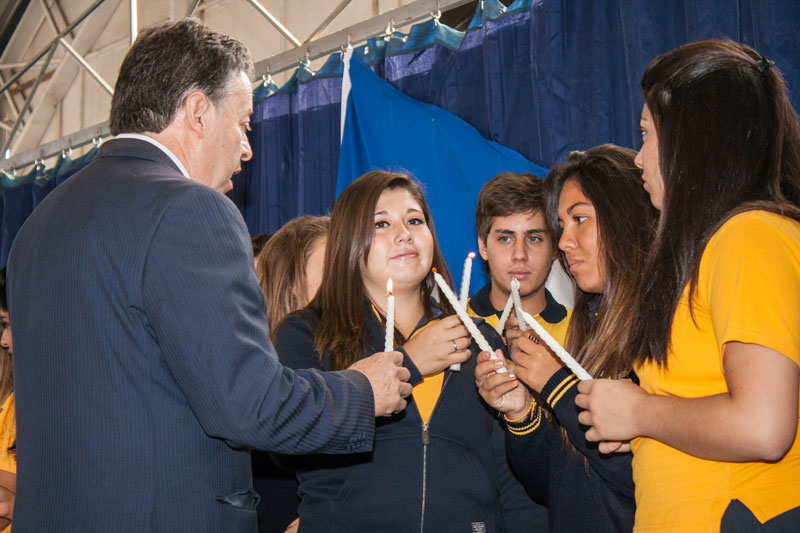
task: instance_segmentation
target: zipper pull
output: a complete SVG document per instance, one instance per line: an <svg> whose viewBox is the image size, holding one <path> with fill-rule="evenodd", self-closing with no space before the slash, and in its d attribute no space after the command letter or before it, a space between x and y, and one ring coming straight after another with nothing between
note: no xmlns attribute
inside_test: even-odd
<svg viewBox="0 0 800 533"><path fill-rule="evenodd" d="M428 424L423 424L422 429L422 441L424 445L428 445L430 442L429 432L429 428Z"/></svg>

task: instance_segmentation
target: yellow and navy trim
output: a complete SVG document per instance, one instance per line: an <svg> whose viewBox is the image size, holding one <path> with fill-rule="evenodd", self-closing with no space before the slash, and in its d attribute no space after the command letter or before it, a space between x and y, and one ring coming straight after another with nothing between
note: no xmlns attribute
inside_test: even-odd
<svg viewBox="0 0 800 533"><path fill-rule="evenodd" d="M541 396L553 410L560 400L569 392L576 387L580 380L566 367L562 367L551 377L542 389Z"/></svg>
<svg viewBox="0 0 800 533"><path fill-rule="evenodd" d="M502 309L498 310L491 304L490 297L492 285L491 281L469 299L467 311L470 316L481 318L494 327L499 323L499 319L502 313ZM567 308L555 300L551 293L545 288L545 308L538 314L544 321L550 324L558 324L567 317L568 313Z"/></svg>
<svg viewBox="0 0 800 533"><path fill-rule="evenodd" d="M511 434L519 436L526 435L536 431L541 424L542 418L542 412L535 399L531 397L527 411L519 418L512 420L505 415L503 416L508 430Z"/></svg>
<svg viewBox="0 0 800 533"><path fill-rule="evenodd" d="M572 372L569 375L565 377L555 386L550 394L546 396L546 401L553 409L558 402L565 394L568 391L575 386L580 380Z"/></svg>

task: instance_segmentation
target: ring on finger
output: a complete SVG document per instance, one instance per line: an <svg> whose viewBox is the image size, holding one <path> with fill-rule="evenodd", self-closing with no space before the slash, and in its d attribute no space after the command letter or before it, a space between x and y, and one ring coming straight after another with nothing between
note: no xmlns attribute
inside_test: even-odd
<svg viewBox="0 0 800 533"><path fill-rule="evenodd" d="M458 348L455 340L452 341L453 351L455 352L459 352L459 350Z"/></svg>

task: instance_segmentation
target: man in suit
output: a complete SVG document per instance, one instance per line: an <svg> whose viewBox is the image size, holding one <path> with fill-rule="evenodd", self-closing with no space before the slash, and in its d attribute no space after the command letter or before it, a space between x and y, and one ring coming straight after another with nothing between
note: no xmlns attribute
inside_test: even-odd
<svg viewBox="0 0 800 533"><path fill-rule="evenodd" d="M18 436L18 478L14 531L256 531L256 496L251 487L249 447L288 453L351 453L371 450L376 416L400 411L411 389L400 352L379 353L343 373L292 372L279 365L269 338L261 293L253 269L249 236L237 208L221 193L231 188L230 176L252 155L246 135L252 110L250 52L240 43L189 19L144 30L122 63L112 103L111 128L116 138L104 144L94 162L55 190L32 215L17 236L9 262L10 309L14 317Z"/></svg>

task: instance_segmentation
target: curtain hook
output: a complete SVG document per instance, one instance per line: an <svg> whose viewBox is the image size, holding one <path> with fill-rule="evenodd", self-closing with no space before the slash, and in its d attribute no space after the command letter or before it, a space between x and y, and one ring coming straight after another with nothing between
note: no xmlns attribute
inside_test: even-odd
<svg viewBox="0 0 800 533"><path fill-rule="evenodd" d="M308 49L306 49L304 55L304 59L302 62L302 63L305 67L309 67L310 65L310 55Z"/></svg>
<svg viewBox="0 0 800 533"><path fill-rule="evenodd" d="M435 4L435 8L436 8L435 12L431 12L431 15L433 19L434 20L438 23L441 16L440 1L436 0Z"/></svg>
<svg viewBox="0 0 800 533"><path fill-rule="evenodd" d="M266 73L262 75L263 85L263 87L267 87L272 81L272 80L269 67L267 67Z"/></svg>
<svg viewBox="0 0 800 533"><path fill-rule="evenodd" d="M342 45L340 48L342 56L343 57L345 56L344 55L347 51L352 49L352 39L351 34L348 33L347 36L346 44Z"/></svg>
<svg viewBox="0 0 800 533"><path fill-rule="evenodd" d="M393 17L392 17L386 27L385 32L384 39L385 41L389 41L392 37L395 31L394 21Z"/></svg>

